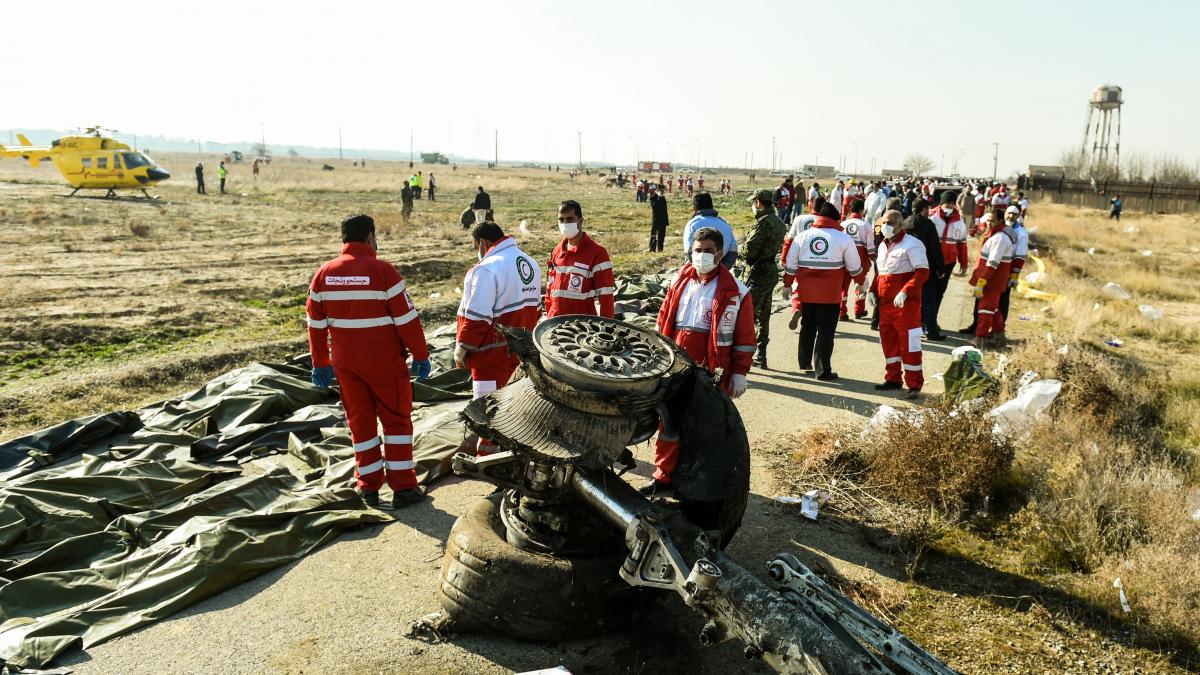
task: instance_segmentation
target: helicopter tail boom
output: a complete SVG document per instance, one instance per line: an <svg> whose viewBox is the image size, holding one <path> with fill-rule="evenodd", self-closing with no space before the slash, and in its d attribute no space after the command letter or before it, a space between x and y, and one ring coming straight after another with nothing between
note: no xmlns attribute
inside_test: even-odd
<svg viewBox="0 0 1200 675"><path fill-rule="evenodd" d="M0 144L0 157L17 157L27 159L32 167L37 168L40 164L41 160L49 158L49 147L33 146L25 135L21 134L16 134L21 146L9 147Z"/></svg>

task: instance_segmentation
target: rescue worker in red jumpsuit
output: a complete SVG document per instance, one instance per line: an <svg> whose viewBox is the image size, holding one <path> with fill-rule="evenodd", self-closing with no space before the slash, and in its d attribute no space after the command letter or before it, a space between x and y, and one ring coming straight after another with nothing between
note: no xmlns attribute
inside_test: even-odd
<svg viewBox="0 0 1200 675"><path fill-rule="evenodd" d="M1004 208L993 210L989 226L989 233L981 248L980 255L969 282L975 289L975 297L979 298L978 315L974 344L978 348L982 349L993 334L1003 335L1005 328L1003 315L998 311L1001 296L1008 286L1014 253L1014 242L1005 231Z"/></svg>
<svg viewBox="0 0 1200 675"><path fill-rule="evenodd" d="M854 241L862 269L869 272L875 257L875 250L873 230L864 219L865 201L858 196L848 201L846 213L847 217L842 222L842 228ZM847 303L851 278L848 273L842 281L842 298L840 308L840 320L849 320ZM865 302L866 294L862 284L858 284L856 289L855 310L855 318L866 318Z"/></svg>
<svg viewBox="0 0 1200 675"><path fill-rule="evenodd" d="M607 250L588 236L583 230L582 206L572 199L561 202L558 213L558 226L563 239L552 252L547 267L546 300L546 316L551 317L568 314L583 314L613 318L615 283L611 261Z"/></svg>
<svg viewBox="0 0 1200 675"><path fill-rule="evenodd" d="M810 213L796 215L792 220L788 232L785 237L780 256L780 265L784 266L792 242L804 231L811 227L825 202L823 197L818 196L814 199L809 201ZM793 289L791 284L784 283L781 287L781 292L785 298L789 298L793 312L788 324L789 330L795 330L799 324L802 311L802 304L799 299L799 294Z"/></svg>
<svg viewBox="0 0 1200 675"><path fill-rule="evenodd" d="M496 330L496 325L532 330L538 321L541 286L541 273L538 265L495 223L486 220L472 228L472 239L480 261L467 272L463 284L463 294L457 314L456 346L454 356L456 366L470 369L474 398L478 399L505 385L518 364L517 356L510 353L503 335ZM483 456L496 450L495 443L480 438L476 454Z"/></svg>
<svg viewBox="0 0 1200 675"><path fill-rule="evenodd" d="M395 267L377 257L377 243L373 218L358 214L341 223L343 247L341 255L321 266L313 277L306 306L311 357L313 363L312 382L319 387L329 387L336 374L355 452L357 487L365 503L373 507L379 506L379 491L385 479L393 494L391 508L399 508L424 499L424 491L418 486L412 456L412 395L406 358L411 353L418 381L425 379L431 370L427 343L416 310ZM377 418L383 425L382 453Z"/></svg>
<svg viewBox="0 0 1200 675"><path fill-rule="evenodd" d="M794 284L802 309L798 347L798 361L801 370L814 372L818 380L827 381L837 380L839 375L831 369L831 360L842 292L843 277L847 274L860 284L866 277L854 241L843 231L838 220L840 213L829 203L825 203L811 228L804 231L791 243L785 262L785 286Z"/></svg>
<svg viewBox="0 0 1200 675"><path fill-rule="evenodd" d="M714 228L700 227L692 241L691 260L680 268L669 286L657 320L657 330L676 343L700 366L715 374L720 372L720 386L734 399L744 394L756 346L753 304L748 288L721 263L724 243L721 233ZM677 435L668 436L661 425L655 449L655 469L652 480L640 489L644 494L661 495L673 490L671 476L678 462L680 443Z"/></svg>
<svg viewBox="0 0 1200 675"><path fill-rule="evenodd" d="M921 306L922 302L922 286L929 277L930 271L924 244L915 237L907 236L902 227L902 213L893 210L885 213L881 220L881 232L884 238L879 247L877 262L877 275L870 289L877 299L879 310L879 332L885 360L885 382L875 385L875 390L896 390L908 385L907 399L917 398L923 386Z"/></svg>

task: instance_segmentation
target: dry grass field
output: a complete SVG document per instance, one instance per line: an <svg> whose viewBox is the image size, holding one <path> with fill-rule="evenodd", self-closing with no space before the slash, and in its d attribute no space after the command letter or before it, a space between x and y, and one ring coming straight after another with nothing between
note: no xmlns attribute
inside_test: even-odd
<svg viewBox="0 0 1200 675"><path fill-rule="evenodd" d="M1026 369L1067 383L1050 416L1016 444L990 443L975 430L915 425L872 445L856 442L858 429L797 429L796 452L781 455L780 481L800 467L801 483L837 476L871 487L863 502L885 503L911 516L905 524L879 523L847 537L863 548L906 546L911 563L904 588L857 583L844 589L968 672L996 672L979 664L1008 663L1010 672L1104 672L1111 662L1118 671L1196 670L1200 609L1200 376L1194 370L1200 359L1200 241L1196 216L1135 216L1114 223L1102 212L1037 204L1030 219L1035 247L1048 265L1041 289L1061 295L1055 302L1014 301L1009 333L1017 342L1007 353L1002 397L1014 392L1016 379ZM626 192L605 187L598 175L578 177L536 169L430 166L440 184L436 202L418 201L409 226L400 219L399 187L411 171L406 163L331 161L335 171L322 171L322 160L277 158L255 182L247 165L234 165L227 195L216 195L215 156L205 156L210 194L197 196L191 177L196 155L167 155L157 158L175 177L155 190L160 200L68 198L55 169L0 161L0 301L6 320L0 328L0 439L76 416L140 405L189 388L238 364L304 352L303 301L311 272L340 249L337 222L356 212L372 214L380 228L381 253L405 275L427 327L452 321L459 283L475 256L458 218L479 184L491 194L498 221L540 259L556 244L555 207L566 197L582 202L587 229L609 246L618 274L657 271L676 264L678 244L663 254L645 253L650 209ZM731 175L738 192L716 205L740 233L751 219L745 200L752 187L744 175ZM679 193L672 196L670 237L677 237L692 209ZM1127 615L1117 602L1113 579L1121 577L1133 607ZM1119 299L1101 289L1112 281L1131 296ZM987 368L999 370L998 354L988 354Z"/></svg>

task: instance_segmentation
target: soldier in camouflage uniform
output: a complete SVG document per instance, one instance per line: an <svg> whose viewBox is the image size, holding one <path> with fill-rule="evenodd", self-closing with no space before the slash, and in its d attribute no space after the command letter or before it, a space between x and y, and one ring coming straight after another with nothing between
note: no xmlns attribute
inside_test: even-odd
<svg viewBox="0 0 1200 675"><path fill-rule="evenodd" d="M773 292L779 280L779 270L775 260L782 247L787 228L774 211L772 191L760 188L750 200L757 219L742 247L742 256L747 268L745 281L752 297L757 331L757 347L755 362L761 368L767 369L766 351L769 340L769 329Z"/></svg>

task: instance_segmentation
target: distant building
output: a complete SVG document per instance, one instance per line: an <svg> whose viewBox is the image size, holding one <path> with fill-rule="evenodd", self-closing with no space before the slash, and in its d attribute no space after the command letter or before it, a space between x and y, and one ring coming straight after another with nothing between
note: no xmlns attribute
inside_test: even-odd
<svg viewBox="0 0 1200 675"><path fill-rule="evenodd" d="M835 167L822 165L810 165L806 164L801 167L802 171L812 174L817 177L828 176L833 176L836 172Z"/></svg>
<svg viewBox="0 0 1200 675"><path fill-rule="evenodd" d="M884 169L881 171L881 175L886 176L906 176L910 175L910 171L902 168L898 169L893 168L891 169Z"/></svg>
<svg viewBox="0 0 1200 675"><path fill-rule="evenodd" d="M673 172L674 170L671 163L664 162L642 161L639 165L639 171L652 172L656 171L663 172Z"/></svg>

